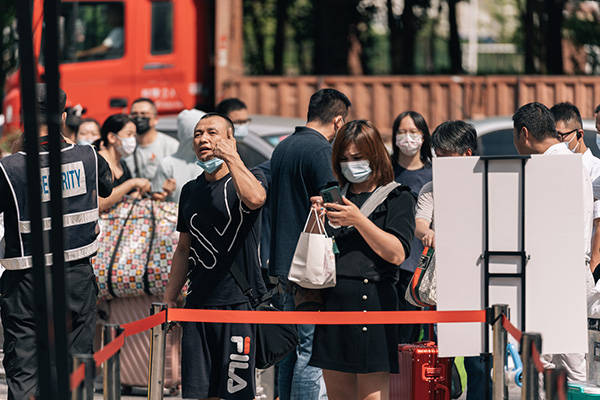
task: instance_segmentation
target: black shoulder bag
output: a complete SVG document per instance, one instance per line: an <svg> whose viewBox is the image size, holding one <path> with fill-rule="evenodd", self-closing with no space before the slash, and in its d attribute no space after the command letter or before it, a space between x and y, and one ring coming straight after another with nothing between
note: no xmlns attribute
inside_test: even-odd
<svg viewBox="0 0 600 400"><path fill-rule="evenodd" d="M298 343L298 337L296 325L288 324L256 324L256 368L261 369L266 369L280 361L289 353L295 349ZM243 271L235 261L232 265L230 272L234 280L241 290L244 295L248 297L252 309L258 311L280 311L271 304L271 299L277 288L270 291L260 298L256 298L254 291L250 286Z"/></svg>

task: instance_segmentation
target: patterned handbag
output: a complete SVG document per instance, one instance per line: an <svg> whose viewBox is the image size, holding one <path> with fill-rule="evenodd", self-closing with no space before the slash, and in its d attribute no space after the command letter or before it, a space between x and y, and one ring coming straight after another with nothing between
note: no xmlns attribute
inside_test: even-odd
<svg viewBox="0 0 600 400"><path fill-rule="evenodd" d="M148 198L140 199L126 197L107 212L100 214L99 225L101 232L98 238L98 251L92 262L100 291L98 299L109 299L117 297L130 297L144 295L160 295L164 293L167 283L173 255L179 236L176 231L177 203L152 200Z"/></svg>

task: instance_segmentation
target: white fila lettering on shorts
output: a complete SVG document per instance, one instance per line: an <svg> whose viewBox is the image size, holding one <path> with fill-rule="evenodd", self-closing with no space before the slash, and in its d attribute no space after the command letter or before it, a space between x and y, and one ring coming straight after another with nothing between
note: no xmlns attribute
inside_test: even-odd
<svg viewBox="0 0 600 400"><path fill-rule="evenodd" d="M243 378L236 374L236 369L247 370L249 367L250 337L232 336L230 341L236 345L236 353L230 354L230 360L228 368L228 374L227 389L230 394L235 393L247 387L248 383Z"/></svg>

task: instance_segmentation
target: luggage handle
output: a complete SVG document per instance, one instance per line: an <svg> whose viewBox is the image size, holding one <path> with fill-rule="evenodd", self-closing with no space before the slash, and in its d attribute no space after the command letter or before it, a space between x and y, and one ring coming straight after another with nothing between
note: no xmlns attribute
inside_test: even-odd
<svg viewBox="0 0 600 400"><path fill-rule="evenodd" d="M443 363L437 366L433 366L429 364L422 364L422 380L426 382L442 382L446 380L445 375L446 377L446 367Z"/></svg>
<svg viewBox="0 0 600 400"><path fill-rule="evenodd" d="M435 387L434 391L437 392L439 391L443 393L442 395L444 400L450 400L451 397L449 388L446 386L437 382L434 382L435 386Z"/></svg>

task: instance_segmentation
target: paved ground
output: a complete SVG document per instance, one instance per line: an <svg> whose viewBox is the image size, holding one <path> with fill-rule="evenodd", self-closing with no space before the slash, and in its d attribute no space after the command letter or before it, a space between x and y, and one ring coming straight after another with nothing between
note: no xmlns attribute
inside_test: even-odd
<svg viewBox="0 0 600 400"><path fill-rule="evenodd" d="M121 398L123 400L139 400L146 397L147 393L145 389L137 389L136 387L131 395L122 395ZM0 364L0 399L6 399L8 393L5 379L4 370L1 366L1 362ZM520 389L516 388L511 388L509 392L509 400L516 400L520 399L521 394ZM175 396L165 396L166 399L171 399L175 400L182 399L180 395ZM100 393L95 393L94 400L103 399L103 395ZM460 400L466 400L466 393L462 393L464 394L460 398ZM3 355L3 354L0 350L0 362Z"/></svg>

